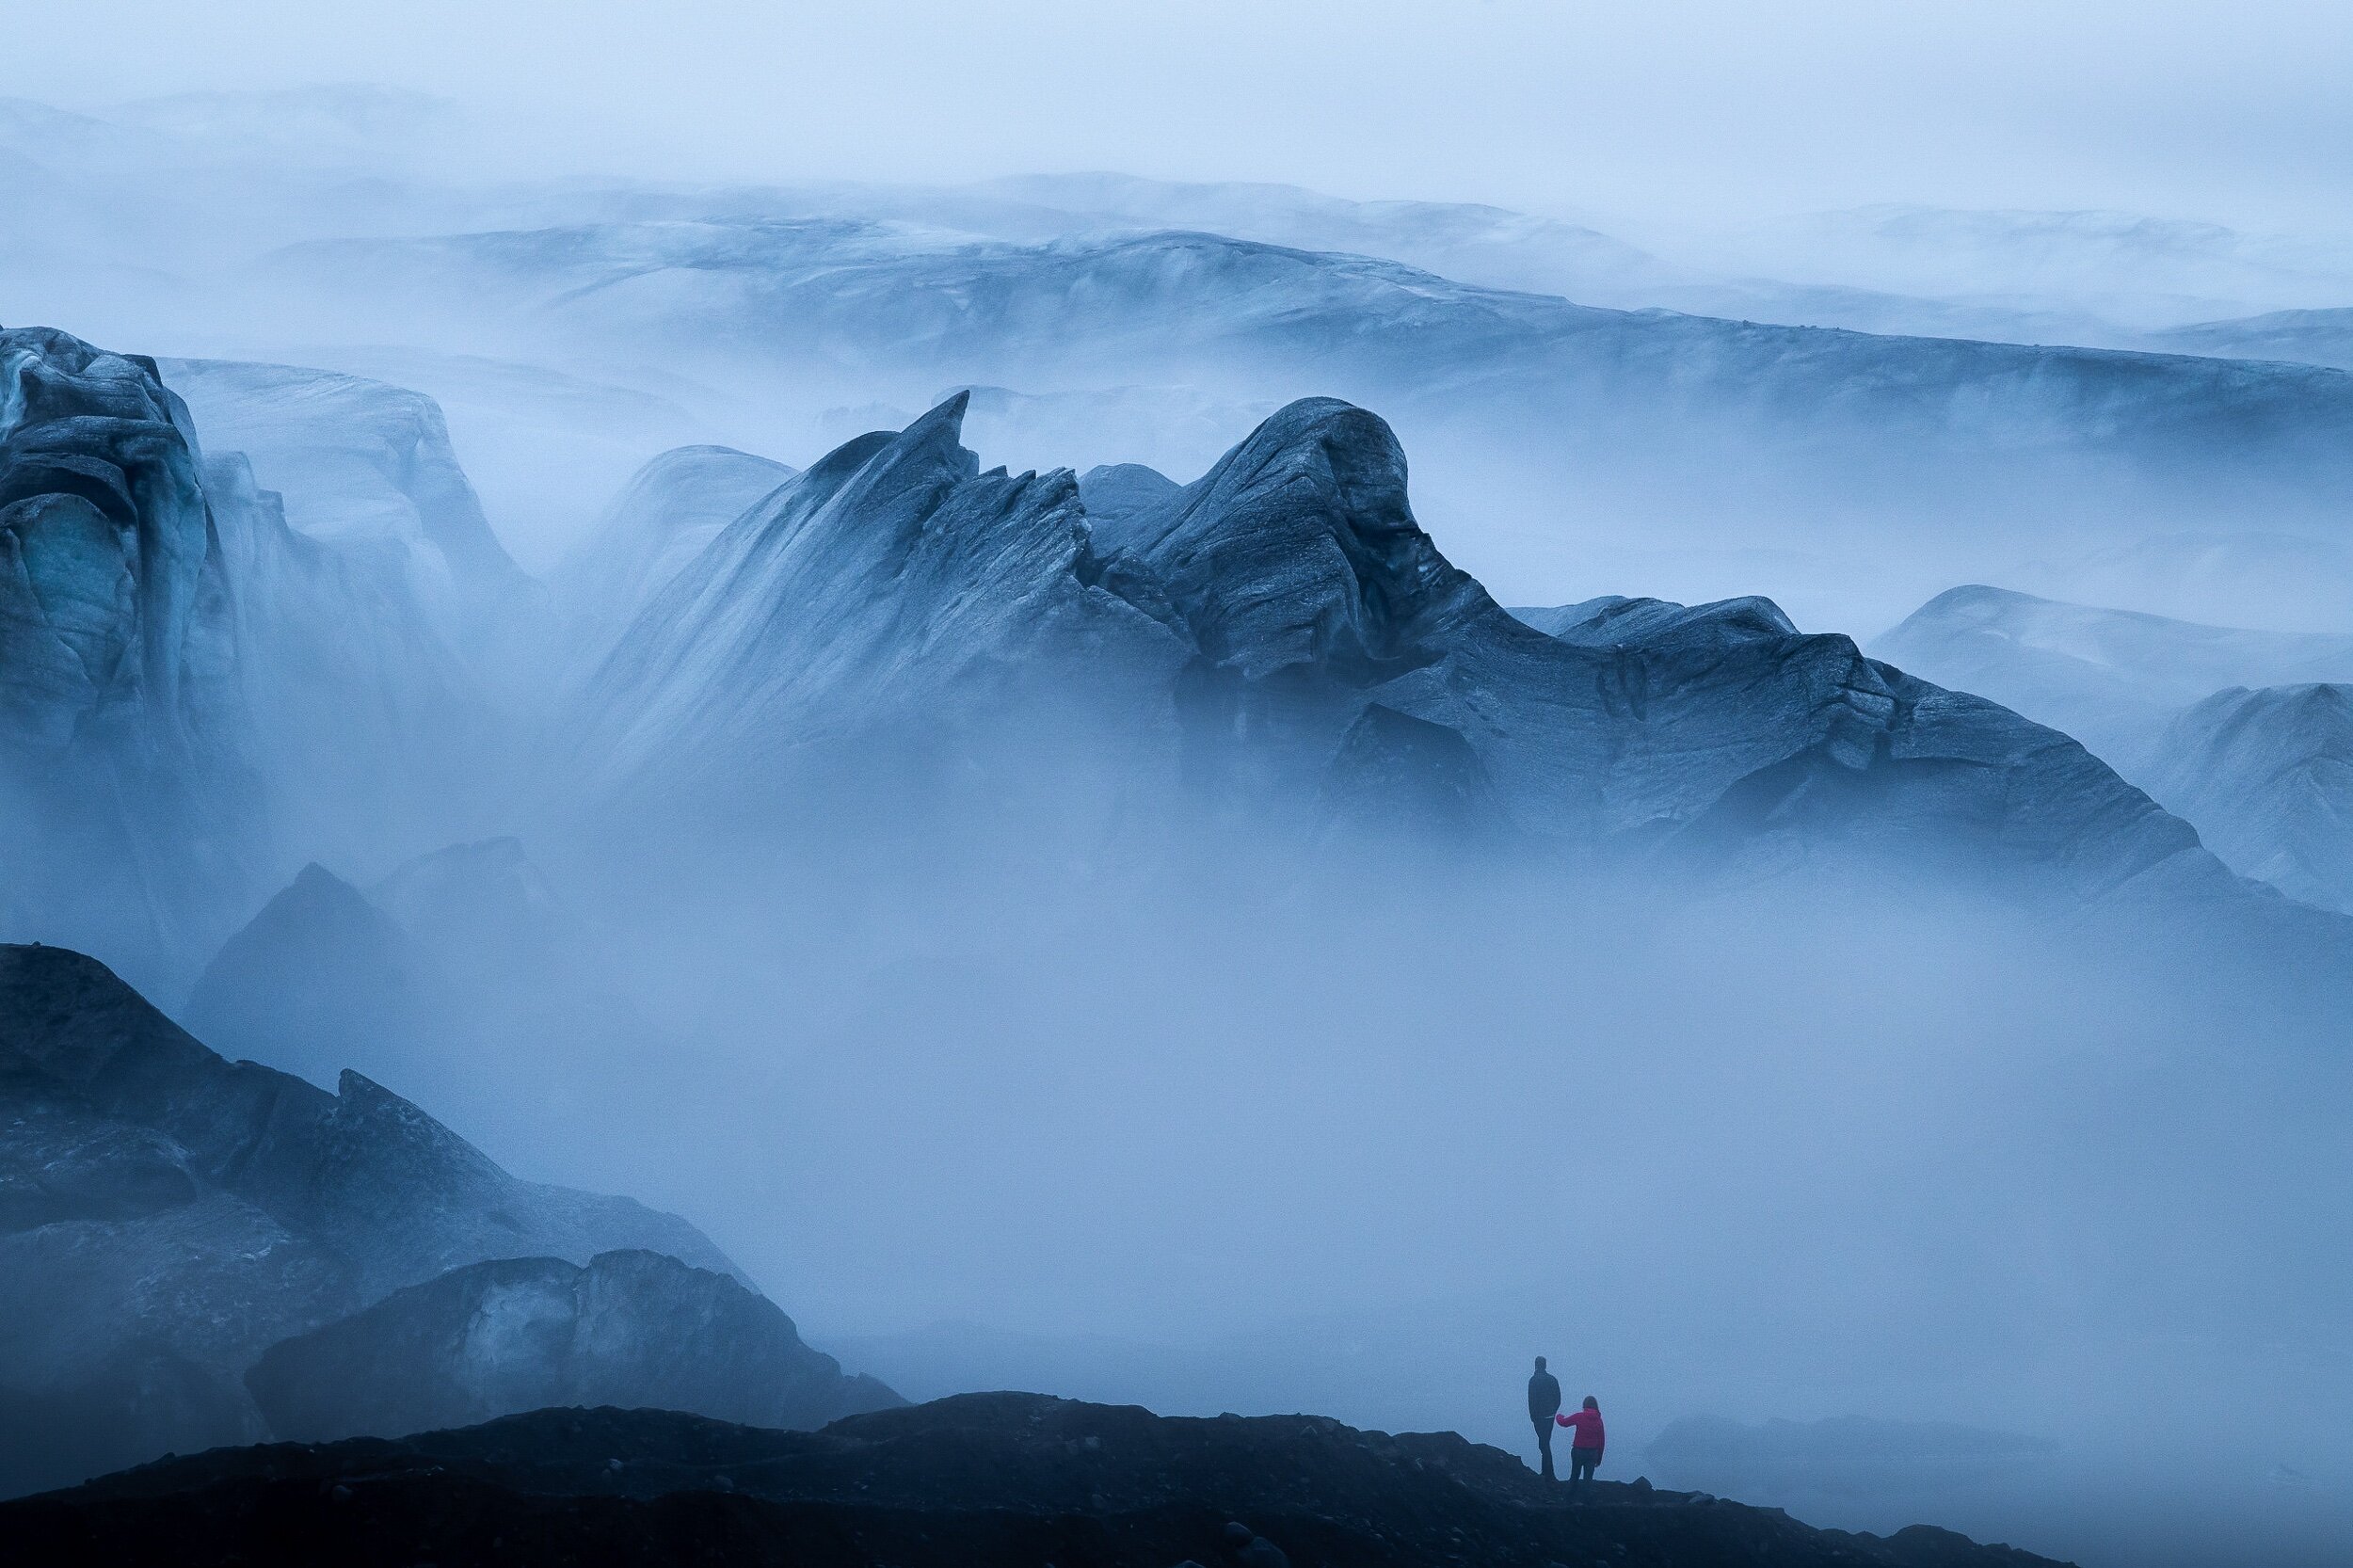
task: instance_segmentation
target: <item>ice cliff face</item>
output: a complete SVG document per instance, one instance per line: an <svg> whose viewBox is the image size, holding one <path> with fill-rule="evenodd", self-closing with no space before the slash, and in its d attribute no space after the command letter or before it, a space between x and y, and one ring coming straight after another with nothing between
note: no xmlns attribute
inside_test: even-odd
<svg viewBox="0 0 2353 1568"><path fill-rule="evenodd" d="M783 464L722 446L699 445L672 449L646 462L608 508L592 536L558 569L551 584L572 642L600 659L619 632L728 525L798 472Z"/></svg>
<svg viewBox="0 0 2353 1568"><path fill-rule="evenodd" d="M102 353L59 333L30 329L0 337L0 439L7 442L7 542L11 592L5 668L6 716L15 733L53 752L68 749L86 727L130 722L159 746L184 746L206 720L204 680L217 676L227 651L221 561L204 500L189 419L149 364Z"/></svg>
<svg viewBox="0 0 2353 1568"><path fill-rule="evenodd" d="M232 584L238 652L234 681L249 718L250 751L267 793L269 845L280 863L316 857L375 859L437 843L467 829L499 784L498 762L515 747L517 728L492 699L481 672L460 652L442 616L420 597L406 552L380 540L314 538L287 524L283 496L259 487L244 453L210 455L202 470Z"/></svg>
<svg viewBox="0 0 2353 1568"><path fill-rule="evenodd" d="M364 541L398 547L424 592L525 590L527 583L488 525L474 489L455 457L441 412L432 399L397 386L316 369L227 360L172 360L158 362L216 449L244 452L262 485L284 496L289 524L308 537L334 541Z"/></svg>
<svg viewBox="0 0 2353 1568"><path fill-rule="evenodd" d="M222 543L200 482L201 459L186 410L146 360L107 354L59 332L23 328L0 330L0 779L11 876L0 903L7 923L161 952L210 937L200 910L236 894L249 850L253 784L245 772L246 729L234 677L235 619Z"/></svg>
<svg viewBox="0 0 2353 1568"><path fill-rule="evenodd" d="M261 1065L225 1061L169 1022L96 961L59 948L0 947L0 1452L17 1461L0 1480L9 1490L59 1481L163 1450L253 1437L263 1429L238 1378L270 1343L343 1318L395 1291L484 1259L522 1256L587 1260L616 1248L651 1249L705 1269L732 1272L728 1260L686 1223L627 1201L519 1181L407 1100L349 1072L334 1095ZM80 1432L88 1445L34 1442L35 1432Z"/></svg>
<svg viewBox="0 0 2353 1568"><path fill-rule="evenodd" d="M447 840L473 826L523 731L496 713L490 676L476 655L523 623L537 592L504 556L448 453L429 401L344 376L179 361L230 437L252 442L299 495L312 531L289 524L286 496L258 484L252 459L220 440L201 449L190 412L147 360L107 354L59 332L23 328L0 335L0 487L8 581L0 596L0 829L19 836L0 909L17 934L80 942L118 957L149 984L176 987L245 914L272 869L319 856L381 861Z"/></svg>
<svg viewBox="0 0 2353 1568"><path fill-rule="evenodd" d="M456 458L440 407L422 393L371 380L309 368L220 360L179 360L161 361L215 452L243 452L259 486L280 496L286 522L298 536L384 562L406 580L414 603L433 631L467 660L496 667L514 638L541 610L541 590L510 558L487 520L474 488Z"/></svg>
<svg viewBox="0 0 2353 1568"><path fill-rule="evenodd" d="M1454 831L1468 821L1568 853L1691 848L1710 863L1778 862L1831 845L1992 860L2088 892L2159 887L2230 895L2237 887L2189 832L2065 736L1865 658L1847 637L1801 635L1768 600L1699 608L1620 600L1514 617L1447 561L1412 514L1403 455L1386 424L1360 408L1324 398L1285 408L1193 485L1100 520L1089 519L1068 476L985 476L955 440L955 403L903 432L853 441L730 526L633 626L600 680L606 760L631 770L659 760L673 776L790 771L789 756L880 710L970 726L974 695L1012 678L1120 691L1122 712L1165 715L1174 737L1126 753L1131 774L1228 812L1310 832L1318 808L1362 819L1368 798Z"/></svg>
<svg viewBox="0 0 2353 1568"><path fill-rule="evenodd" d="M2169 808L2195 823L2205 844L2240 874L2274 885L2293 898L2353 915L2353 685L2323 683L2221 691L2180 713L2158 739L2147 764L2148 788Z"/></svg>
<svg viewBox="0 0 2353 1568"><path fill-rule="evenodd" d="M900 434L873 433L840 447L736 520L652 600L623 636L592 682L594 748L605 766L627 774L692 758L695 765L781 755L816 738L874 728L916 711L935 717L952 690L980 704L1039 695L1038 675L1054 683L1053 700L1083 701L1091 680L1115 692L1136 669L1173 668L1184 654L1180 636L1120 591L1119 572L1092 545L1077 485L1069 474L985 472L957 440L965 400L960 393Z"/></svg>

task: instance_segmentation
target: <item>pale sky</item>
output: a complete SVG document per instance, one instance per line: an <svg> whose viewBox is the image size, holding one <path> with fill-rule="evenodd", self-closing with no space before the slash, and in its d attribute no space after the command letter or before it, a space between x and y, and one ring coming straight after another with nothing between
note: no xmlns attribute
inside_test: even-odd
<svg viewBox="0 0 2353 1568"><path fill-rule="evenodd" d="M1558 214L1704 213L1720 217L1895 199L1975 206L2105 206L2254 225L2327 225L2353 208L2353 2L2331 0L1803 0L1776 5L1714 0L1436 0L945 3L759 4L749 0L411 0L371 8L316 0L126 0L96 25L85 7L16 5L0 67L0 92L88 105L148 93L372 80L454 96L492 115L533 161L673 176L959 179L1018 171L1111 168L1176 178L1289 180L1350 195L1478 199Z"/></svg>

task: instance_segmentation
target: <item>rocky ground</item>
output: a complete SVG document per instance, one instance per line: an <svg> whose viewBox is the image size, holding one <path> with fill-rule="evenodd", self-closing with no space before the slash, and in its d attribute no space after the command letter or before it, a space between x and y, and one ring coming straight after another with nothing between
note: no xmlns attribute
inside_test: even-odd
<svg viewBox="0 0 2353 1568"><path fill-rule="evenodd" d="M655 1410L553 1409L415 1438L232 1448L164 1461L69 1490L0 1505L0 1536L24 1561L276 1565L737 1563L1058 1568L1299 1568L1453 1563L1573 1568L1854 1565L1858 1568L2030 1568L2048 1560L1920 1526L1887 1538L1813 1529L1779 1512L1632 1483L1598 1483L1578 1502L1506 1453L1448 1434L1384 1435L1313 1416L1178 1418L1029 1395L990 1393L847 1418L815 1434L765 1431Z"/></svg>

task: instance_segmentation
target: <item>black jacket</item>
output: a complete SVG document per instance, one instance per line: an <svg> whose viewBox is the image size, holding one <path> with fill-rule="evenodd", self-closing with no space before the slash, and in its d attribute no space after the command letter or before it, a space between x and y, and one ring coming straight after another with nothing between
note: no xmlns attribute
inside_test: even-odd
<svg viewBox="0 0 2353 1568"><path fill-rule="evenodd" d="M1530 1377L1528 1391L1529 1415L1532 1421L1543 1423L1551 1420L1560 1411L1562 1401L1561 1386L1557 1379L1547 1371L1538 1371Z"/></svg>

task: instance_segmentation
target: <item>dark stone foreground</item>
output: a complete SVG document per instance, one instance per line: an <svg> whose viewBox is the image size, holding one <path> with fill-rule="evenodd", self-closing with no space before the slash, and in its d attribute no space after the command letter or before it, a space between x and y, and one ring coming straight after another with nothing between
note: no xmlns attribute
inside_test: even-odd
<svg viewBox="0 0 2353 1568"><path fill-rule="evenodd" d="M0 1505L0 1539L13 1561L174 1565L336 1565L792 1564L796 1568L1363 1568L1452 1563L1496 1568L1678 1568L1893 1565L1897 1568L2029 1568L2049 1560L1920 1526L1886 1538L1813 1529L1778 1512L1633 1484L1601 1483L1577 1505L1510 1455L1449 1433L1388 1436L1310 1416L1179 1418L1021 1394L984 1394L846 1418L814 1434L759 1430L669 1412L557 1408L408 1439L258 1446L164 1460L72 1489Z"/></svg>

